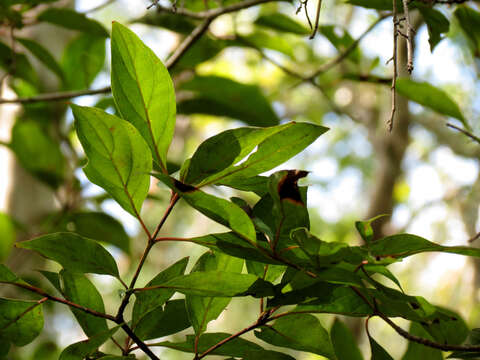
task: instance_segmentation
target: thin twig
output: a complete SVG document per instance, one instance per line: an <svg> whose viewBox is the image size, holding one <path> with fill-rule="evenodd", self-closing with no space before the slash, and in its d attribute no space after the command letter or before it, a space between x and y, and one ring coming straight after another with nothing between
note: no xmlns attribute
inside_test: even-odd
<svg viewBox="0 0 480 360"><path fill-rule="evenodd" d="M402 0L403 4L404 13L406 26L407 27L406 32L407 54L407 69L408 73L412 73L414 67L413 64L413 46L412 27L410 21L408 4L408 0Z"/></svg>
<svg viewBox="0 0 480 360"><path fill-rule="evenodd" d="M398 62L397 58L398 50L398 38L399 28L398 30L399 23L397 11L397 0L393 0L393 54L391 60L393 64L393 73L391 87L391 109L390 116L386 124L388 131L391 132L393 128L394 116L395 116L397 99L396 90L396 82L398 75Z"/></svg>
<svg viewBox="0 0 480 360"><path fill-rule="evenodd" d="M90 95L109 93L111 90L110 86L98 89L91 89L76 91L58 92L42 94L35 96L22 98L8 99L0 99L0 104L15 103L25 104L32 103L48 101L56 101L69 99L83 96Z"/></svg>
<svg viewBox="0 0 480 360"><path fill-rule="evenodd" d="M476 136L470 132L455 125L450 123L447 123L446 126L456 130L462 133L473 140L479 144L480 144L480 138Z"/></svg>
<svg viewBox="0 0 480 360"><path fill-rule="evenodd" d="M314 26L311 34L309 38L309 39L313 39L315 36L317 32L319 25L320 14L321 12L322 0L318 0L316 13Z"/></svg>

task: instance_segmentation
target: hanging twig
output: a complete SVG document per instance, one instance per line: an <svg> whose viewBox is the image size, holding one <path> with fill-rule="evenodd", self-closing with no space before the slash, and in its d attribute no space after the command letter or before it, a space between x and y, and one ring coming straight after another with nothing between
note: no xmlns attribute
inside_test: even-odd
<svg viewBox="0 0 480 360"><path fill-rule="evenodd" d="M317 8L316 12L315 21L314 27L312 33L309 38L312 39L314 38L318 29L319 23L320 14L321 10L322 0L318 0Z"/></svg>
<svg viewBox="0 0 480 360"><path fill-rule="evenodd" d="M403 4L404 13L406 26L406 32L407 54L407 71L411 74L413 70L414 66L413 65L413 48L412 27L410 23L409 11L408 6L408 0L402 0Z"/></svg>
<svg viewBox="0 0 480 360"><path fill-rule="evenodd" d="M398 40L399 28L398 30L399 23L397 11L397 0L393 0L393 53L392 57L388 62L392 61L393 65L393 72L391 88L391 109L390 116L386 124L388 131L391 132L393 128L394 117L396 110L396 82L398 75L398 65L397 60Z"/></svg>

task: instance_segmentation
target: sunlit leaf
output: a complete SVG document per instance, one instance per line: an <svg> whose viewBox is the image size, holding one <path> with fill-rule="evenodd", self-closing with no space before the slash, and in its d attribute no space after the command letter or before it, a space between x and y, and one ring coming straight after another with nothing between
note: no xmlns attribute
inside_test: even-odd
<svg viewBox="0 0 480 360"><path fill-rule="evenodd" d="M123 118L133 124L139 131L150 147L155 161L164 169L166 169L166 155L174 133L176 109L175 95L172 81L167 70L158 57L131 31L119 23L114 21L112 35L112 72L111 76L113 96L118 109Z"/></svg>

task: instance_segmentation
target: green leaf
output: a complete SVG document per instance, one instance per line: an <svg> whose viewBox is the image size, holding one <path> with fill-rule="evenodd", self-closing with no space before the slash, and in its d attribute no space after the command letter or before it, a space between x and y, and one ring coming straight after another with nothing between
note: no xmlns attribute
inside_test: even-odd
<svg viewBox="0 0 480 360"><path fill-rule="evenodd" d="M163 305L175 292L175 290L166 288L159 288L135 293L136 300L134 304L132 315L132 321L134 325L150 312ZM183 275L188 262L188 257L185 257L161 272L145 285L145 287L152 287L164 284L175 277Z"/></svg>
<svg viewBox="0 0 480 360"><path fill-rule="evenodd" d="M100 245L96 241L82 237L73 233L53 233L30 240L16 243L17 247L23 248L36 251L45 257L55 261L62 265L66 269L76 272L89 273L106 274L118 277L119 275L116 263L112 256Z"/></svg>
<svg viewBox="0 0 480 360"><path fill-rule="evenodd" d="M355 41L345 28L339 26L333 25L325 25L319 27L319 32L327 38L338 51L340 53L345 52ZM359 63L361 59L360 49L357 47L349 54L347 58L351 60L355 63Z"/></svg>
<svg viewBox="0 0 480 360"><path fill-rule="evenodd" d="M134 360L136 359L135 355L123 356L107 355L109 356L104 356L100 358L97 359L99 360Z"/></svg>
<svg viewBox="0 0 480 360"><path fill-rule="evenodd" d="M343 360L363 360L363 357L356 343L356 341L352 333L349 329L343 322L336 318L333 324L331 331L331 338L332 342L335 352L337 358Z"/></svg>
<svg viewBox="0 0 480 360"><path fill-rule="evenodd" d="M81 90L88 89L98 74L103 68L105 60L105 38L89 34L81 34L70 42L65 49L62 61L62 67L64 75L64 88L70 90Z"/></svg>
<svg viewBox="0 0 480 360"><path fill-rule="evenodd" d="M480 57L480 12L477 11L467 6L463 5L464 6L458 5L453 15L458 19L460 26L467 37L469 39L473 54L476 57Z"/></svg>
<svg viewBox="0 0 480 360"><path fill-rule="evenodd" d="M64 224L62 224L62 230L64 231L69 230L83 236L99 241L114 245L128 254L130 251L130 240L122 224L116 219L102 212L76 212L68 215L64 220Z"/></svg>
<svg viewBox="0 0 480 360"><path fill-rule="evenodd" d="M263 263L250 260L246 260L246 265L248 273L252 274L269 282L273 282L279 278L286 270L286 266L282 265L264 264Z"/></svg>
<svg viewBox="0 0 480 360"><path fill-rule="evenodd" d="M185 17L170 13L164 12L147 12L145 15L139 18L132 21L134 23L141 23L143 24L161 27L175 32L187 35L192 32L195 27L195 23Z"/></svg>
<svg viewBox="0 0 480 360"><path fill-rule="evenodd" d="M205 297L190 295L186 295L186 303L188 315L196 334L199 335L205 331L209 322L216 319L228 305L231 299L223 297L224 298ZM192 272L218 271L232 273L241 273L243 266L243 260L220 253L206 252L197 262Z"/></svg>
<svg viewBox="0 0 480 360"><path fill-rule="evenodd" d="M273 285L250 274L241 274L218 271L207 271L205 272L197 272L182 276L177 277L160 286L161 288L173 289L183 294L210 297L224 297L243 296L250 295L256 297L261 297L273 295Z"/></svg>
<svg viewBox="0 0 480 360"><path fill-rule="evenodd" d="M60 281L60 277L58 273L49 271L42 270L38 270L38 272L42 274L58 292L62 293L62 287Z"/></svg>
<svg viewBox="0 0 480 360"><path fill-rule="evenodd" d="M215 355L232 356L250 360L295 360L291 356L278 352L265 350L257 344L243 339L239 337L236 337L222 346L209 353ZM198 352L201 353L230 336L230 334L222 333L207 333L200 336L198 343ZM185 352L194 353L195 336L191 335L187 335L185 342L175 343L167 341L156 344L158 346L166 347Z"/></svg>
<svg viewBox="0 0 480 360"><path fill-rule="evenodd" d="M268 264L279 264L279 262L267 256L261 252L254 246L238 236L234 233L231 232L227 233L219 233L188 239L188 241L215 250L225 253L232 256L238 257L243 259L252 260ZM257 240L257 246L262 246L263 244ZM265 246L262 247L266 250Z"/></svg>
<svg viewBox="0 0 480 360"><path fill-rule="evenodd" d="M8 267L3 264L0 264L0 283L14 283L20 280Z"/></svg>
<svg viewBox="0 0 480 360"><path fill-rule="evenodd" d="M109 35L105 28L98 22L92 19L88 18L83 14L67 8L50 7L37 16L37 20L41 22L46 22L72 30L76 30L98 36L109 37Z"/></svg>
<svg viewBox="0 0 480 360"><path fill-rule="evenodd" d="M358 232L366 244L368 244L373 240L374 234L373 229L371 225L371 223L378 219L382 217L389 216L385 214L382 214L365 221L357 221L355 222L355 226Z"/></svg>
<svg viewBox="0 0 480 360"><path fill-rule="evenodd" d="M396 89L398 93L415 102L431 109L441 114L456 118L462 122L465 127L469 128L468 124L461 112L459 107L450 97L446 92L426 82L418 82L405 78L398 78L396 85Z"/></svg>
<svg viewBox="0 0 480 360"><path fill-rule="evenodd" d="M13 74L15 78L23 79L30 84L35 86L38 82L38 78L31 64L28 59L24 54L16 52L14 54L11 48L4 43L0 42L0 67L6 71Z"/></svg>
<svg viewBox="0 0 480 360"><path fill-rule="evenodd" d="M82 274L64 270L63 269L60 273L61 280L63 285L63 292L66 299L90 309L103 313L105 313L105 309L102 297L94 285ZM99 333L108 331L106 319L88 314L80 310L71 307L70 308L78 322L88 337L91 337Z"/></svg>
<svg viewBox="0 0 480 360"><path fill-rule="evenodd" d="M198 65L211 59L218 55L221 51L231 44L231 42L226 40L222 40L206 35L204 35L197 41L188 49L177 63L172 67L171 71L175 72L179 72L183 70L190 69L194 69Z"/></svg>
<svg viewBox="0 0 480 360"><path fill-rule="evenodd" d="M402 358L402 360L415 360L419 359L426 360L442 360L443 356L441 351L437 349L433 349L429 347L410 341L406 352ZM420 324L412 322L411 324L409 333L416 336L430 340L434 339L424 330Z"/></svg>
<svg viewBox="0 0 480 360"><path fill-rule="evenodd" d="M44 323L43 318L42 305L35 301L29 301L15 300L0 298L0 338L19 346L23 346L33 341L40 333L43 328Z"/></svg>
<svg viewBox="0 0 480 360"><path fill-rule="evenodd" d="M427 5L418 2L417 6L424 19L427 26L428 31L429 35L429 40L430 48L432 52L437 44L443 39L441 35L449 32L449 20L439 11Z"/></svg>
<svg viewBox="0 0 480 360"><path fill-rule="evenodd" d="M394 360L383 347L376 342L370 335L369 339L371 350L372 355L371 360Z"/></svg>
<svg viewBox="0 0 480 360"><path fill-rule="evenodd" d="M152 168L151 153L145 141L131 124L113 115L108 114L99 109L72 105L77 133L89 161L84 170L89 180L105 189L123 208L134 216L138 217L143 202L147 195L150 183L149 174Z"/></svg>
<svg viewBox="0 0 480 360"><path fill-rule="evenodd" d="M191 186L184 184L177 180L162 174L153 174L178 194L194 208L206 216L219 223L230 228L236 233L253 244L256 240L256 235L254 226L247 213L234 203L221 198L216 197Z"/></svg>
<svg viewBox="0 0 480 360"><path fill-rule="evenodd" d="M112 73L111 79L113 96L118 109L123 118L127 120L135 126L147 142L157 163L166 171L166 158L168 149L172 140L175 127L176 104L173 84L168 71L157 56L131 31L115 21L113 25L111 49L112 53Z"/></svg>
<svg viewBox="0 0 480 360"><path fill-rule="evenodd" d="M26 38L17 38L15 39L19 42L27 49L41 62L53 72L61 79L63 79L63 71L59 64L47 49L37 42Z"/></svg>
<svg viewBox="0 0 480 360"><path fill-rule="evenodd" d="M15 225L12 218L7 214L0 212L0 261L4 261L10 253L16 239L16 230ZM0 277L1 280L1 274Z"/></svg>
<svg viewBox="0 0 480 360"><path fill-rule="evenodd" d="M60 355L59 360L83 360L87 356L95 352L97 348L101 346L104 343L117 331L119 327L117 326L105 332L97 334L89 339L72 344L65 348Z"/></svg>
<svg viewBox="0 0 480 360"><path fill-rule="evenodd" d="M386 10L391 11L393 7L393 1L391 0L346 0L346 3L371 9L382 10ZM401 13L403 13L403 6L401 1L397 1L397 11Z"/></svg>
<svg viewBox="0 0 480 360"><path fill-rule="evenodd" d="M261 327L259 331L255 331L255 336L260 339L270 344L297 350L310 352L327 357L331 359L335 359L335 353L328 333L323 327L320 322L315 316L308 314L295 314L297 315L285 316L278 319L271 325Z"/></svg>
<svg viewBox="0 0 480 360"><path fill-rule="evenodd" d="M220 116L225 116L240 120L250 125L259 126L271 126L279 123L278 117L265 97L258 86L254 85L240 83L227 78L211 75L213 76L196 76L191 80L182 84L181 89L193 92L195 96L179 103L178 108L178 113L188 114L199 113Z"/></svg>
<svg viewBox="0 0 480 360"><path fill-rule="evenodd" d="M475 257L480 257L480 249L464 246L444 246L436 244L416 235L408 234L395 234L397 235L388 236L371 244L370 249L372 256L384 258L383 257L396 259L400 259L423 252L443 252Z"/></svg>
<svg viewBox="0 0 480 360"><path fill-rule="evenodd" d="M220 134L206 141L205 147L198 150L199 154L194 154L194 157L198 156L198 162L206 158L206 150L215 148L218 153L224 154L223 149L229 148L233 155L226 155L225 160L220 161L215 165L211 159L206 167L196 164L201 170L193 170L193 174L186 175L187 182L196 183L202 179L198 186L214 183L221 183L232 180L249 178L272 169L286 161L303 150L321 135L326 132L328 128L312 124L291 122L284 125L262 129L248 128L241 130ZM216 165L224 169L208 176L208 169L213 172ZM241 162L248 154L250 154L246 160ZM256 146L256 151L252 152Z"/></svg>
<svg viewBox="0 0 480 360"><path fill-rule="evenodd" d="M250 191L256 193L259 197L264 196L267 190L268 177L262 176L254 176L247 178L232 178L220 181L217 185L222 185L230 187L238 190L245 191Z"/></svg>
<svg viewBox="0 0 480 360"><path fill-rule="evenodd" d="M65 175L66 161L60 149L59 143L53 139L47 134L46 129L36 121L26 120L17 121L14 126L12 131L11 148L24 168L40 180L56 189L62 183Z"/></svg>
<svg viewBox="0 0 480 360"><path fill-rule="evenodd" d="M273 35L267 32L261 31L256 31L250 34L242 36L237 36L235 41L237 41L239 46L251 47L255 49L268 49L277 51L284 54L293 59L295 58L294 47L292 43L282 35Z"/></svg>
<svg viewBox="0 0 480 360"><path fill-rule="evenodd" d="M146 316L141 319L135 329L135 334L142 340L148 340L174 334L191 326L186 309L185 299L177 299L175 300L167 301L163 309L161 306L157 307Z"/></svg>
<svg viewBox="0 0 480 360"><path fill-rule="evenodd" d="M310 30L295 20L281 13L273 13L259 16L254 22L254 24L262 26L283 32L287 32L300 35L308 35L310 32Z"/></svg>

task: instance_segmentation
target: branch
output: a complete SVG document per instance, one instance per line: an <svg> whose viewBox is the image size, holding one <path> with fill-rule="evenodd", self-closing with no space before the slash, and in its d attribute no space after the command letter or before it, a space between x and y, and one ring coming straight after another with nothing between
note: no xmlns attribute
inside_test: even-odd
<svg viewBox="0 0 480 360"><path fill-rule="evenodd" d="M10 99L0 99L0 104L15 103L19 103L24 104L40 102L47 101L56 101L69 99L83 96L90 95L109 93L111 90L110 86L98 89L82 90L78 91L58 92L42 94L35 96L22 98Z"/></svg>
<svg viewBox="0 0 480 360"><path fill-rule="evenodd" d="M397 97L396 90L396 82L398 75L398 63L397 59L398 49L398 38L399 28L398 30L399 22L397 12L397 0L393 0L393 54L391 59L393 64L393 73L391 87L391 109L390 116L386 124L389 131L391 132L393 128L393 123L396 110L396 101Z"/></svg>
<svg viewBox="0 0 480 360"><path fill-rule="evenodd" d="M450 123L447 123L446 126L456 130L462 133L473 140L479 144L480 144L480 138L476 136L470 132L464 129L457 127L457 126Z"/></svg>

